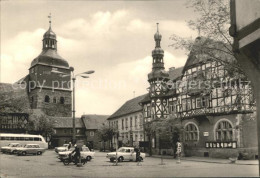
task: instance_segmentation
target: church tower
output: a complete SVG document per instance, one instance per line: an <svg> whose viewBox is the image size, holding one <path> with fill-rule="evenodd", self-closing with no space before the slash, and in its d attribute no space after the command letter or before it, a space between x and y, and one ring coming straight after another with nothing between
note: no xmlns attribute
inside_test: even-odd
<svg viewBox="0 0 260 178"><path fill-rule="evenodd" d="M159 25L157 22L157 31L154 36L155 44L155 48L152 52L153 61L152 66L152 70L153 71L148 74L148 81L150 84L150 88L149 92L151 100L151 115L152 119L156 119L165 118L168 112L168 102L166 98L165 99L165 95L168 89L166 83L169 79L169 75L164 69L164 62L163 58L164 56L164 52L160 44L162 37L163 36L159 33L159 29L158 25Z"/></svg>
<svg viewBox="0 0 260 178"><path fill-rule="evenodd" d="M28 90L31 107L33 109L39 109L47 115L51 116L64 117L71 117L71 89L70 85L71 77L71 70L67 61L60 56L57 52L57 45L56 34L52 31L51 24L51 18L49 21L49 28L47 32L43 35L42 46L42 50L41 54L32 61L29 70L29 75Z"/></svg>

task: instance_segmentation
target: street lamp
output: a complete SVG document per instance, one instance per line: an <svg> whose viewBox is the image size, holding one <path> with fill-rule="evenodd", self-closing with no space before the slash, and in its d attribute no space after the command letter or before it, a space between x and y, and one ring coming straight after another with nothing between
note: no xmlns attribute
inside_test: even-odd
<svg viewBox="0 0 260 178"><path fill-rule="evenodd" d="M89 78L89 76L84 76L84 74L90 74L94 73L94 70L92 70L81 73L74 75L74 69L72 66L70 69L72 73L73 89L73 107L72 111L73 117L73 136L72 140L74 144L76 141L76 137L75 122L75 111L76 113L75 108L75 83L76 77L81 76L79 77L85 78Z"/></svg>
<svg viewBox="0 0 260 178"><path fill-rule="evenodd" d="M72 76L72 81L73 87L72 85L73 91L72 90L73 94L73 97L72 95L73 101L73 106L72 110L73 120L72 124L73 126L73 131L72 142L74 143L76 142L76 138L75 121L75 111L76 113L75 108L75 81L78 76L82 77L83 78L89 78L89 76L84 75L87 74L91 74L95 72L96 71L92 70L81 73L74 75L74 68L72 67L70 67L70 70L72 74L73 75L69 74L65 74L65 73L54 70L50 71L53 73L57 73L62 75L62 77Z"/></svg>

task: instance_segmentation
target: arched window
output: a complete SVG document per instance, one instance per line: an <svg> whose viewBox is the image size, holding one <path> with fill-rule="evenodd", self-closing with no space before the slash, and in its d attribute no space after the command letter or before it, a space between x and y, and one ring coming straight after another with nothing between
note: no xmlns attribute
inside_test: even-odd
<svg viewBox="0 0 260 178"><path fill-rule="evenodd" d="M197 141L198 139L198 130L197 126L193 123L190 123L186 125L185 128L185 141Z"/></svg>
<svg viewBox="0 0 260 178"><path fill-rule="evenodd" d="M233 129L231 123L227 121L220 121L217 125L215 130L216 138L217 141L232 141L233 133Z"/></svg>
<svg viewBox="0 0 260 178"><path fill-rule="evenodd" d="M47 94L45 97L45 102L49 103L50 102L50 98Z"/></svg>
<svg viewBox="0 0 260 178"><path fill-rule="evenodd" d="M64 97L60 97L60 103L63 104L65 103L65 101Z"/></svg>
<svg viewBox="0 0 260 178"><path fill-rule="evenodd" d="M57 103L56 97L53 98L53 103Z"/></svg>

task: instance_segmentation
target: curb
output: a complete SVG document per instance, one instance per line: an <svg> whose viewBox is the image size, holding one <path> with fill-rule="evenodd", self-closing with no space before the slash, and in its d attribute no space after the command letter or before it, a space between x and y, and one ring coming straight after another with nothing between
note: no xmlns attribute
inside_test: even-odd
<svg viewBox="0 0 260 178"><path fill-rule="evenodd" d="M197 162L201 162L212 163L223 164L227 164L242 165L258 165L258 163L244 163L239 161L239 162L232 163L231 164L229 160L223 160L217 161L211 160L213 161L209 160L205 160L195 159L190 159L187 157L182 157L181 159L183 160ZM147 156L145 157L161 158L161 156L157 155L155 156ZM168 157L163 157L163 159L175 159L172 157L170 157L166 156Z"/></svg>

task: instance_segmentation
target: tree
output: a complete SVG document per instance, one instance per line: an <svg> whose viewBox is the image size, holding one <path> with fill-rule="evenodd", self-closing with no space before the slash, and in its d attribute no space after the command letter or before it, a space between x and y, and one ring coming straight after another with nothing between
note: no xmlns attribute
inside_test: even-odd
<svg viewBox="0 0 260 178"><path fill-rule="evenodd" d="M233 38L229 36L230 18L230 6L228 0L191 0L187 2L187 8L192 8L198 15L198 19L188 21L188 26L193 30L198 30L200 37L200 33L205 38L199 37L195 40L191 38L186 38L180 37L174 34L169 38L174 42L169 45L177 49L182 49L189 53L196 56L205 54L213 60L220 62L232 76L236 76L236 74L244 74L237 62L236 58L232 49ZM198 56L203 57L204 56Z"/></svg>
<svg viewBox="0 0 260 178"><path fill-rule="evenodd" d="M100 140L105 142L110 141L110 145L111 145L110 149L112 150L113 148L112 141L114 136L118 134L118 130L116 128L110 127L104 124L103 125L99 131L98 130L98 135L100 139ZM105 146L104 149L105 151Z"/></svg>
<svg viewBox="0 0 260 178"><path fill-rule="evenodd" d="M27 130L29 133L38 134L39 134L46 138L49 138L48 142L49 141L50 141L52 136L54 132L53 127L54 129L54 121L46 116L47 115L39 115L41 116L36 116L34 119L29 121L27 126Z"/></svg>
<svg viewBox="0 0 260 178"><path fill-rule="evenodd" d="M153 135L154 137L157 133L158 134L160 143L160 149L167 148L172 148L175 155L176 151L176 144L179 139L181 132L182 127L180 118L175 118L170 115L170 116L165 119L160 119L145 123L144 127L145 131L145 132L148 137L149 142L151 143L151 139ZM149 154L151 155L152 153L151 148L151 144L150 145Z"/></svg>

